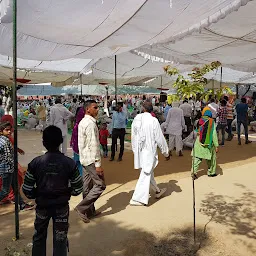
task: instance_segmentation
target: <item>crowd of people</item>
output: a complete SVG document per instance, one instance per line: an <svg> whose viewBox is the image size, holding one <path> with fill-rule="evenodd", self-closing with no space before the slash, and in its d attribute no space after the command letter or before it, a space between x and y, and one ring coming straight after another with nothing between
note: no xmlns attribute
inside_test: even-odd
<svg viewBox="0 0 256 256"><path fill-rule="evenodd" d="M196 180L198 168L203 159L207 161L209 177L216 177L216 156L219 146L223 146L234 138L232 124L236 119L238 139L238 144L241 145L241 125L243 126L245 137L245 144L251 143L248 137L248 105L245 98L235 105L231 97L225 96L218 102L214 97L207 102L202 102L192 99L185 99L181 102L168 102L160 103L159 98L155 96L150 98L128 96L123 98L85 97L67 99L59 97L30 102L18 102L18 109L21 122L28 129L37 129L43 132L43 145L47 149L47 153L32 160L29 164L25 174L25 178L21 167L19 167L19 185L28 198L35 199L36 207L35 233L33 239L33 255L46 255L46 239L49 220L53 218L54 246L55 255L67 255L67 241L69 210L69 202L71 195L76 196L82 193L84 199L74 208L83 223L89 223L91 218L99 215L94 204L106 188L104 172L101 158L109 157L109 161L123 161L124 147L127 125L131 120L131 143L134 156L134 168L140 170L140 175L130 202L133 206L147 206L150 195L150 185L155 192L155 196L158 200L165 194L166 188L160 189L154 178L154 170L158 164L158 148L168 162L171 158L174 148L179 157L183 156L184 147L191 148L192 162L191 175ZM14 201L12 189L15 189L13 176L14 166L12 139L13 120L10 115L6 115L6 110L0 106L1 119L0 128L0 173L1 181L0 202ZM70 144L73 151L73 160L67 157L68 134L69 128L72 132ZM24 203L23 199L19 196L20 210L31 209L35 206ZM117 159L115 159L118 138L120 142L120 151ZM108 143L111 139L111 153L108 157ZM23 150L19 149L19 153L24 154ZM220 132L220 143L217 137Z"/></svg>

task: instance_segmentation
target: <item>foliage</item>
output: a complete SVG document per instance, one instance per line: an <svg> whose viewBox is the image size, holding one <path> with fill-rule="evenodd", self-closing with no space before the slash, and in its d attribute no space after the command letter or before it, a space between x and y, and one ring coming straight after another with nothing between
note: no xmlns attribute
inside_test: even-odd
<svg viewBox="0 0 256 256"><path fill-rule="evenodd" d="M209 89L202 94L202 98L206 100L207 101L208 101L211 95L215 95L215 98L218 100L220 100L223 95L233 95L233 91L227 86L223 86L223 87L213 90L215 89Z"/></svg>
<svg viewBox="0 0 256 256"><path fill-rule="evenodd" d="M28 246L25 246L21 249L14 248L17 246L8 246L5 248L6 254L5 252L5 256L26 256L31 255L32 244L30 243L28 244L26 245Z"/></svg>
<svg viewBox="0 0 256 256"><path fill-rule="evenodd" d="M167 98L167 102L170 104L176 101L179 101L180 98L179 97L177 94L170 94L172 95L168 95Z"/></svg>
<svg viewBox="0 0 256 256"><path fill-rule="evenodd" d="M164 71L170 76L172 76L177 75L177 79L173 85L173 87L177 89L177 95L181 98L187 98L192 96L195 97L199 94L204 94L205 90L205 86L208 82L208 80L203 76L209 72L214 70L221 66L221 63L218 61L215 62L210 63L212 64L206 64L202 67L201 68L197 67L193 68L192 72L188 75L188 79L187 79L182 75L180 73L178 69L177 68L173 68L169 65L164 67Z"/></svg>

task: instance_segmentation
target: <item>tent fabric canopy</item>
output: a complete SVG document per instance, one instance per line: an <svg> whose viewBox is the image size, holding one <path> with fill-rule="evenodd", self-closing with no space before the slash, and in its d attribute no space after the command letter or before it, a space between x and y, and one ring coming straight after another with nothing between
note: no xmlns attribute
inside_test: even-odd
<svg viewBox="0 0 256 256"><path fill-rule="evenodd" d="M89 62L86 60L70 59L72 60L60 61L44 62L41 64L36 61L30 61L18 59L18 78L30 79L31 80L30 84L39 83L51 83L55 86L76 85L81 83L79 76L80 72L82 75L82 84L98 84L103 82L114 85L114 57L107 57L94 62ZM117 85L143 85L156 88L161 87L171 88L173 83L176 79L176 76L170 77L164 74L163 67L168 64L179 69L185 77L189 77L187 75L196 65L185 65L174 63L151 62L152 61L133 54L129 52L117 55ZM251 72L243 72L234 70L227 68L223 68L222 82L227 83L256 83L256 76ZM9 58L0 57L0 65L4 65L8 67L0 67L0 84L4 84L11 85L12 71L12 60ZM221 79L221 70L219 69L211 72L206 75L206 79L220 81ZM88 75L82 72L81 69L86 70L92 69L92 73ZM50 72L48 69L55 70ZM26 69L23 67L29 67Z"/></svg>
<svg viewBox="0 0 256 256"><path fill-rule="evenodd" d="M64 60L54 61L43 61L29 60L18 58L17 61L17 68L21 69L34 70L48 71L69 72L82 72L84 68L88 66L88 65L93 60L89 59L79 59L73 58ZM12 67L13 63L13 58L8 56L5 56L0 54L0 66L8 67Z"/></svg>
<svg viewBox="0 0 256 256"><path fill-rule="evenodd" d="M201 63L209 63L213 61L220 61L223 66L247 72L256 72L256 31L255 27L256 21L256 1L251 1L237 11L232 13L231 14L206 28L202 29L200 33L194 33L180 40L169 40L168 42L152 45L146 45L132 52L145 57L150 55L163 58L166 60L177 62L184 64Z"/></svg>
<svg viewBox="0 0 256 256"><path fill-rule="evenodd" d="M25 59L44 61L67 59L74 58L95 59L122 53L139 47L146 44L153 44L180 39L190 34L219 21L234 11L238 10L242 6L246 4L251 0L172 0L172 7L169 0L110 0L106 1L98 0L79 0L75 1L65 0L53 0L36 1L24 0L18 2L18 40L17 44L18 48L18 57ZM3 0L3 10L0 14L0 18L1 22L0 27L0 54L8 56L12 56L12 50L10 46L12 42L12 7L6 8L7 3L11 4L11 0Z"/></svg>

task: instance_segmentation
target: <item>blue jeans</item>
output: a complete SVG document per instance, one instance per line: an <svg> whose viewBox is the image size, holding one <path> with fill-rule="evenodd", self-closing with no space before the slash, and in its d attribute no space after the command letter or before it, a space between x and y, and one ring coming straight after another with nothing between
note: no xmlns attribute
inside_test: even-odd
<svg viewBox="0 0 256 256"><path fill-rule="evenodd" d="M225 130L227 125L225 124L218 124L217 127L217 131L218 133L220 129L221 130L222 136L221 145L224 145L225 139Z"/></svg>
<svg viewBox="0 0 256 256"><path fill-rule="evenodd" d="M245 136L245 140L248 141L248 124L247 120L237 120L237 127L238 141L241 142L240 133L241 133L240 128L241 128L241 124L243 124L244 128Z"/></svg>
<svg viewBox="0 0 256 256"><path fill-rule="evenodd" d="M83 168L80 162L80 159L79 154L78 154L74 152L73 160L75 161L79 170L81 176L83 176Z"/></svg>
<svg viewBox="0 0 256 256"><path fill-rule="evenodd" d="M52 218L53 224L53 256L67 256L68 246L68 241L67 237L69 225L69 205L65 206L60 207L45 209L36 209L36 217L34 225L35 227L35 233L33 237L33 243L32 256L46 256L46 249L47 231L50 219Z"/></svg>
<svg viewBox="0 0 256 256"><path fill-rule="evenodd" d="M14 178L14 173L3 173L5 174L0 174L0 176L2 180L2 187L0 191L0 201L2 201L7 195L8 197L8 195L10 191L11 186L14 192L15 190L15 186L13 176ZM24 203L23 199L21 198L20 193L18 193L19 197L19 205L23 205Z"/></svg>
<svg viewBox="0 0 256 256"><path fill-rule="evenodd" d="M230 119L227 119L227 127L226 131L228 134L228 138L231 139L232 139L233 136L232 131L232 121L234 120Z"/></svg>
<svg viewBox="0 0 256 256"><path fill-rule="evenodd" d="M103 151L104 158L105 157L109 156L108 155L108 146L106 145L101 144Z"/></svg>

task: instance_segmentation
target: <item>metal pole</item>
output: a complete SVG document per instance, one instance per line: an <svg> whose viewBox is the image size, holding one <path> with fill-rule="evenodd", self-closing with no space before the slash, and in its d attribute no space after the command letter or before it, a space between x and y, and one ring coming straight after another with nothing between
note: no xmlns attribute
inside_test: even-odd
<svg viewBox="0 0 256 256"><path fill-rule="evenodd" d="M192 116L193 134L193 146L192 151L193 149L192 164L192 171L193 169L192 181L193 199L193 231L194 245L196 245L196 206L195 189L195 176L194 178L195 170L194 164L195 158L195 150L194 146L196 138L195 137L195 117L193 112L192 111Z"/></svg>
<svg viewBox="0 0 256 256"><path fill-rule="evenodd" d="M14 133L14 180L15 186L14 190L15 194L15 233L16 239L19 239L19 197L18 176L18 161L17 132L17 0L13 0L13 96L13 105Z"/></svg>
<svg viewBox="0 0 256 256"><path fill-rule="evenodd" d="M193 194L193 230L194 244L196 244L196 210L195 206L196 208L195 203L195 182L193 176L192 178ZM194 165L194 160L193 161L193 167ZM194 157L192 158L194 159Z"/></svg>
<svg viewBox="0 0 256 256"><path fill-rule="evenodd" d="M82 75L81 73L79 77L80 79L80 86L81 86L80 91L81 97L83 95L82 92L82 84L83 86L82 79Z"/></svg>
<svg viewBox="0 0 256 256"><path fill-rule="evenodd" d="M117 58L115 54L115 98L117 104Z"/></svg>
<svg viewBox="0 0 256 256"><path fill-rule="evenodd" d="M220 90L222 88L222 84L223 70L221 66L221 71L220 84Z"/></svg>

